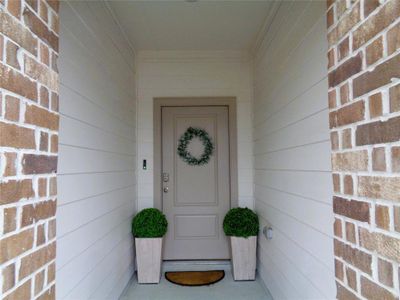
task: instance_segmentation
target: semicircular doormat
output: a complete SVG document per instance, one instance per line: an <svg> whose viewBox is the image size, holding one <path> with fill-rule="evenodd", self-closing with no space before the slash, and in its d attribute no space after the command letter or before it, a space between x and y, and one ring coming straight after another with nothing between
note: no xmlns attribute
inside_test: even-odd
<svg viewBox="0 0 400 300"><path fill-rule="evenodd" d="M184 286L197 286L210 285L216 283L224 278L225 274L223 270L213 270L211 271L187 271L169 272L165 272L165 278L172 283Z"/></svg>

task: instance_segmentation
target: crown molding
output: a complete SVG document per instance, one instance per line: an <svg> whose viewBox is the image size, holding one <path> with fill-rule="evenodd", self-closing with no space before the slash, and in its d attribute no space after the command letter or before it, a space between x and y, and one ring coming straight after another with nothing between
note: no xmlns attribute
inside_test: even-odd
<svg viewBox="0 0 400 300"><path fill-rule="evenodd" d="M145 62L158 62L162 61L175 62L184 62L203 61L208 62L225 61L244 62L248 62L251 58L248 51L224 50L219 50L215 51L211 50L143 50L137 52L137 57L138 61Z"/></svg>
<svg viewBox="0 0 400 300"><path fill-rule="evenodd" d="M257 35L255 40L250 48L250 53L254 58L260 49L264 43L269 32L270 27L271 25L274 21L278 11L282 4L282 0L277 0L279 1L271 1L270 8L269 12L264 21Z"/></svg>
<svg viewBox="0 0 400 300"><path fill-rule="evenodd" d="M125 30L122 26L115 13L110 4L110 1L104 0L103 1L104 4L118 28L122 34L124 38L131 50L134 56L138 55L137 54L137 50L136 52L135 48L128 37Z"/></svg>

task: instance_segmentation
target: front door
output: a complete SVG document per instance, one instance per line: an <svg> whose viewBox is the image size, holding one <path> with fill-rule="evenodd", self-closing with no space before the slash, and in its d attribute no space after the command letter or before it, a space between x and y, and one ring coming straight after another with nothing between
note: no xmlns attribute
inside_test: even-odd
<svg viewBox="0 0 400 300"><path fill-rule="evenodd" d="M224 234L222 227L223 219L230 206L230 175L228 106L204 106L192 107L162 107L162 200L163 210L168 220L168 230L165 240L164 259L169 260L208 259L230 259L227 239ZM192 139L183 139L188 141L186 150L191 156L179 155L178 146L182 143L182 137L190 127L194 129L190 132L202 132L208 134L209 139L192 134ZM213 151L210 156L200 160L206 148L204 143L211 142ZM197 161L189 162L185 157L194 157Z"/></svg>

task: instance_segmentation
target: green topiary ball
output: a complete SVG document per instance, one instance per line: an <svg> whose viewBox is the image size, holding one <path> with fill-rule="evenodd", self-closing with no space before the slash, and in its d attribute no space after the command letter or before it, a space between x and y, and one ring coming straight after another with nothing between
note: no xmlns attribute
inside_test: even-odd
<svg viewBox="0 0 400 300"><path fill-rule="evenodd" d="M244 237L246 238L250 236L257 236L259 231L259 220L257 214L251 210L247 208L242 208L232 208L226 215L223 222L223 228L226 235L229 236Z"/></svg>
<svg viewBox="0 0 400 300"><path fill-rule="evenodd" d="M138 213L133 219L132 224L132 232L135 237L142 238L150 238L163 237L167 231L168 224L167 220L165 216L162 212L157 209L153 208L147 208Z"/></svg>

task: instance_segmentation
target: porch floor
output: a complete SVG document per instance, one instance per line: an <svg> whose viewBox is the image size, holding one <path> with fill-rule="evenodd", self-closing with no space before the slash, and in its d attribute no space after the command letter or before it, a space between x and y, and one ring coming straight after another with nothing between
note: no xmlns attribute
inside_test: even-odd
<svg viewBox="0 0 400 300"><path fill-rule="evenodd" d="M272 300L272 296L264 289L259 280L253 281L236 282L234 281L230 270L226 270L224 279L210 286L194 287L186 287L173 284L166 280L163 274L160 284L143 285L137 283L136 276L134 279L125 290L124 294L121 296L120 300L146 299L159 300L157 299L170 300L183 299L198 300L227 299L231 300L238 299L257 300L261 299Z"/></svg>

